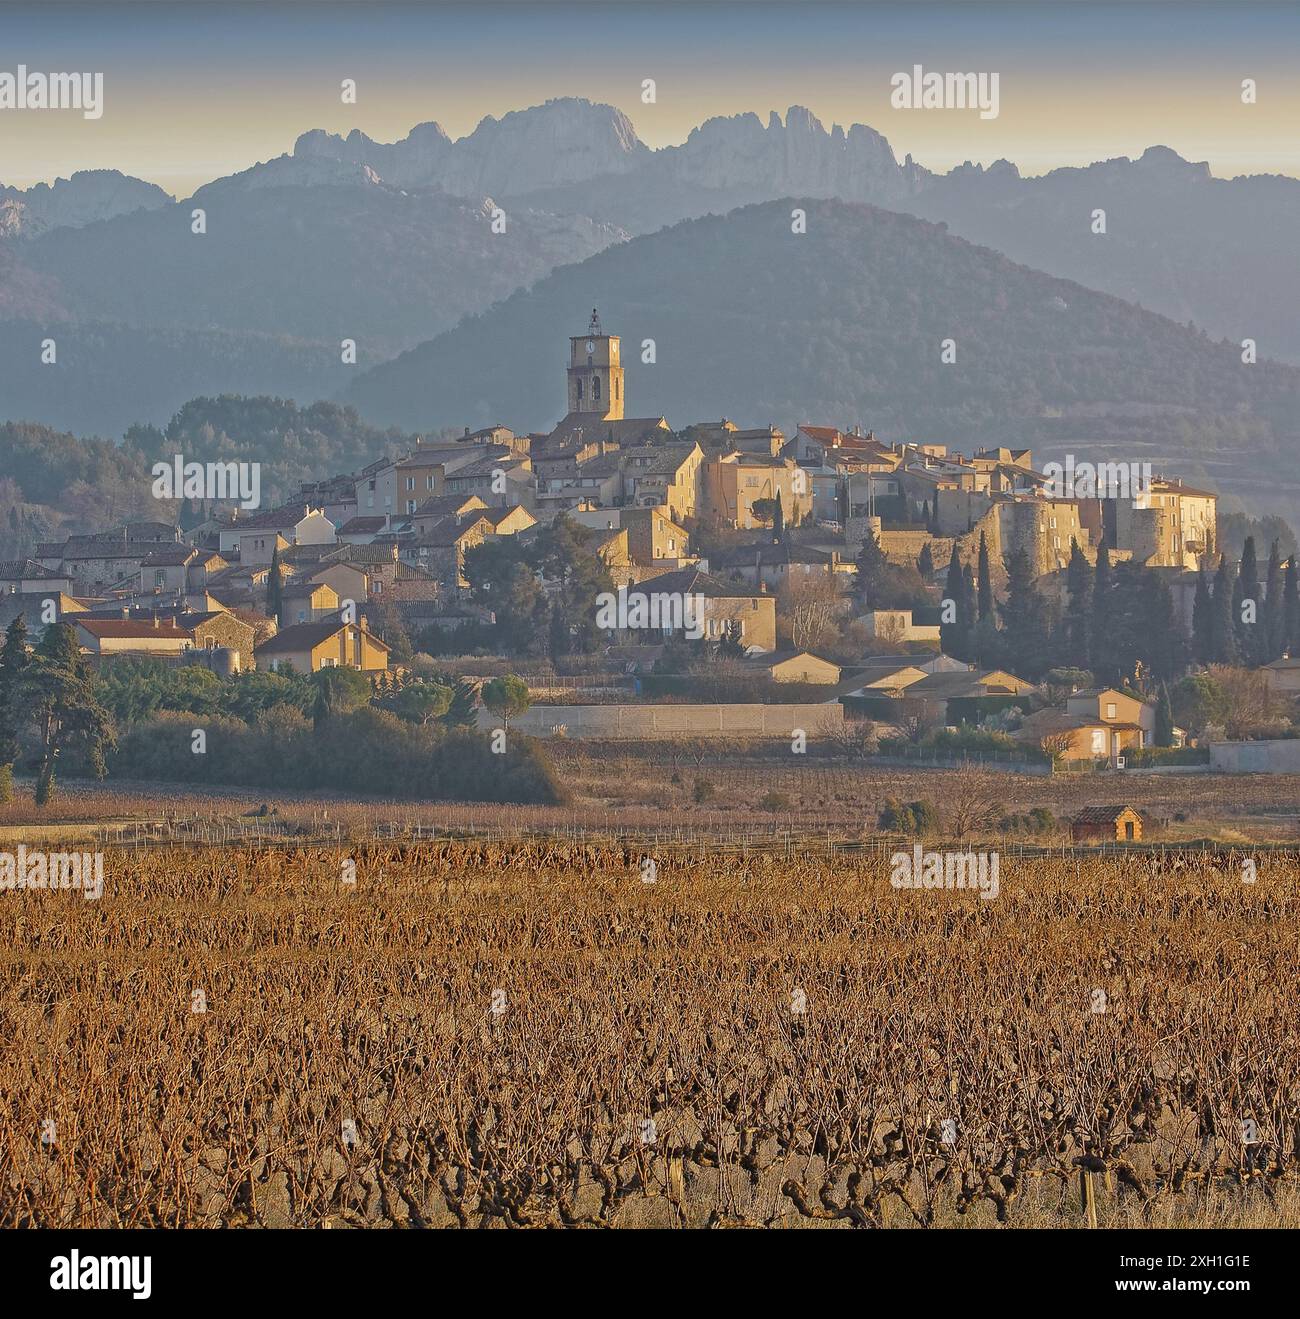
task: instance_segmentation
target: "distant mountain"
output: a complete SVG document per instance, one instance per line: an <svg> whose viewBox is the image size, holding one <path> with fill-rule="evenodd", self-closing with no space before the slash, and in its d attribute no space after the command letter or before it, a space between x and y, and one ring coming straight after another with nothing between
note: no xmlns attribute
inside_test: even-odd
<svg viewBox="0 0 1300 1319"><path fill-rule="evenodd" d="M863 205L784 199L682 224L613 248L554 274L459 328L359 377L344 397L372 422L420 429L499 422L524 430L549 428L563 411L562 355L565 335L582 332L588 307L598 306L607 330L623 335L629 415L665 415L675 427L724 416L749 424L862 424L886 438L941 442L966 450L979 443L1028 445L1042 458L1054 452L1139 460L1228 487L1267 477L1293 501L1300 444L1300 370L1271 363L1244 366L1238 349L1114 298L1018 265L927 222ZM808 209L808 233L791 233L792 207ZM956 341L956 364L940 364L941 340ZM642 365L642 342L654 339L656 364Z"/></svg>
<svg viewBox="0 0 1300 1319"><path fill-rule="evenodd" d="M617 230L639 235L691 218L790 195L861 201L947 223L954 232L1003 252L1012 259L1094 287L1238 340L1250 336L1270 355L1300 362L1300 181L1274 175L1215 180L1204 163L1189 163L1168 147L1152 146L1137 160L1121 158L1024 179L1014 164L964 165L940 176L906 157L900 164L884 135L865 125L828 128L802 106L762 119L753 112L710 119L692 131L684 144L653 151L640 142L628 117L612 107L569 98L485 121L470 135L454 143L436 122L420 125L399 143L381 144L356 131L343 138L315 130L300 137L292 153L225 180L221 186L261 187L280 182L361 186L378 178L395 187L435 187L453 196L495 199L559 215L581 215ZM1105 210L1106 234L1092 233L1095 210Z"/></svg>
<svg viewBox="0 0 1300 1319"><path fill-rule="evenodd" d="M349 373L426 340L552 270L626 237L577 215L560 217L512 205L502 233L494 232L492 199L472 203L437 192L398 190L374 179L363 186L273 186L242 189L214 185L187 202L122 216L80 229L56 228L30 241L0 243L0 419L28 419L87 433L114 434L133 421L165 422L184 401L200 393L280 394L309 400L335 392ZM59 355L55 368L40 363L39 343L55 336ZM342 342L355 340L359 368L342 365ZM190 215L197 206L206 212L206 234L193 234Z"/></svg>
<svg viewBox="0 0 1300 1319"><path fill-rule="evenodd" d="M30 238L59 227L79 228L91 223L140 210L154 209L172 201L171 196L157 186L112 170L90 170L75 172L70 179L57 179L53 185L39 183L25 190L0 185L0 238Z"/></svg>
<svg viewBox="0 0 1300 1319"><path fill-rule="evenodd" d="M456 324L467 312L478 311L557 266L578 260L626 236L581 217L563 217L511 207L502 233L493 232L493 200L470 202L432 191L406 191L372 179L362 186L304 185L236 188L224 183L201 189L188 201L78 230L56 229L15 254L26 269L49 280L67 314L149 328L219 329L291 336L338 348L341 339L352 338L372 356L393 354ZM207 233L192 233L191 213L203 208Z"/></svg>
<svg viewBox="0 0 1300 1319"><path fill-rule="evenodd" d="M134 420L164 421L187 396L225 390L303 395L314 381L335 381L341 340L356 339L360 361L372 364L437 336L562 266L678 222L790 196L862 202L928 218L1029 266L1126 299L1235 341L1255 338L1262 356L1300 361L1300 181L1275 176L1219 180L1162 146L1135 160L1120 159L1025 179L1009 161L936 175L908 158L898 161L884 135L864 125L826 128L805 109L709 119L681 145L651 151L617 108L568 97L485 121L455 142L435 123L420 124L398 143L380 144L363 134L304 133L290 153L212 183L179 204L151 185L104 170L22 192L0 189L0 316L32 325L2 332L24 343L41 327L81 326L106 355L51 380L25 351L0 379L0 418L23 416L87 430L112 430L121 418L115 399L137 399ZM149 352L185 336L184 388L155 371ZM191 233L191 211L206 211L207 233ZM60 411L47 415L25 411L48 396ZM498 205L506 215L506 233L493 232L492 214ZM1106 234L1091 232L1096 210L1106 211ZM784 310L773 304L762 308L764 322Z"/></svg>
<svg viewBox="0 0 1300 1319"><path fill-rule="evenodd" d="M608 173L625 173L646 162L652 155L622 111L577 98L564 98L522 111L509 112L500 120L487 116L472 133L454 143L437 123L418 124L402 142L380 145L356 129L345 138L315 130L299 137L292 155L259 166L233 179L255 184L262 174L320 167L324 162L340 166L368 166L393 187L437 187L453 195L469 197L516 195L542 187L570 184Z"/></svg>

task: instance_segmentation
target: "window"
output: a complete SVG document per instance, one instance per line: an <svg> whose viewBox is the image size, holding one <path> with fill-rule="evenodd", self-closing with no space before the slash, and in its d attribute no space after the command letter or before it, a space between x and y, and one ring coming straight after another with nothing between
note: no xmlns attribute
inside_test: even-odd
<svg viewBox="0 0 1300 1319"><path fill-rule="evenodd" d="M432 492L435 488L435 476L433 473L429 473L426 477L426 489Z"/></svg>
<svg viewBox="0 0 1300 1319"><path fill-rule="evenodd" d="M1092 730L1092 754L1099 755L1105 754L1105 730L1097 728Z"/></svg>
<svg viewBox="0 0 1300 1319"><path fill-rule="evenodd" d="M1115 702L1108 702L1106 705L1106 719L1113 719L1117 717L1117 707Z"/></svg>
<svg viewBox="0 0 1300 1319"><path fill-rule="evenodd" d="M406 500L406 507L405 511L409 514L416 512L417 501L413 500Z"/></svg>
<svg viewBox="0 0 1300 1319"><path fill-rule="evenodd" d="M165 584L165 571L160 569L155 571L155 587L163 587Z"/></svg>
<svg viewBox="0 0 1300 1319"><path fill-rule="evenodd" d="M617 399L620 397L620 383L616 378L614 381L614 398Z"/></svg>
<svg viewBox="0 0 1300 1319"><path fill-rule="evenodd" d="M584 396L584 381L579 377L576 382L577 389L576 396L578 400L582 400Z"/></svg>
<svg viewBox="0 0 1300 1319"><path fill-rule="evenodd" d="M414 476L408 476L406 479L406 491L414 491L416 482Z"/></svg>
<svg viewBox="0 0 1300 1319"><path fill-rule="evenodd" d="M600 378L596 376L593 380L593 399L599 401L601 394Z"/></svg>

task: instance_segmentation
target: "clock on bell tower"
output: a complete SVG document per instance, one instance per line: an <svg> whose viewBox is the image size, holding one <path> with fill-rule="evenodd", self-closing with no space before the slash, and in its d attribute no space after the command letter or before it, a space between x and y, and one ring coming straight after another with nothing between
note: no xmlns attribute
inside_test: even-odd
<svg viewBox="0 0 1300 1319"><path fill-rule="evenodd" d="M621 420L624 416L623 370L619 356L619 337L603 333L597 312L594 308L586 335L571 337L571 360L567 371L568 413L587 413L603 420Z"/></svg>

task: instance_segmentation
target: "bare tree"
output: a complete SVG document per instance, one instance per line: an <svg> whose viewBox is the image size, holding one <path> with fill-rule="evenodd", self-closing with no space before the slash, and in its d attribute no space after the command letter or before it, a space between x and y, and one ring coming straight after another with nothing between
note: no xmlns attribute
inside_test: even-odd
<svg viewBox="0 0 1300 1319"><path fill-rule="evenodd" d="M959 844L970 834L987 831L997 824L1003 813L1001 801L993 790L990 775L971 766L966 766L945 778L943 794L949 831Z"/></svg>
<svg viewBox="0 0 1300 1319"><path fill-rule="evenodd" d="M1050 733L1041 737L1038 744L1039 748L1050 760L1055 769L1066 757L1072 746L1072 736L1067 730L1055 733Z"/></svg>
<svg viewBox="0 0 1300 1319"><path fill-rule="evenodd" d="M838 590L829 573L814 577L805 577L789 582L779 593L777 599L778 622L791 644L798 649L816 648L832 643L838 635L837 617L843 611Z"/></svg>
<svg viewBox="0 0 1300 1319"><path fill-rule="evenodd" d="M839 726L832 735L831 739L833 744L840 753L855 759L864 759L874 754L878 749L878 741L875 724L870 720L848 720Z"/></svg>

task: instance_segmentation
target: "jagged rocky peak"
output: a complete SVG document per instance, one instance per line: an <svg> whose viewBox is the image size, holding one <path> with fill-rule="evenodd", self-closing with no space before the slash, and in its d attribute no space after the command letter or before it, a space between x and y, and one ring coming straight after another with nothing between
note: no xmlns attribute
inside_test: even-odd
<svg viewBox="0 0 1300 1319"><path fill-rule="evenodd" d="M114 170L80 170L67 179L56 179L53 185L38 183L25 190L0 186L0 204L6 204L5 231L12 236L30 236L57 227L78 227L143 209L155 209L175 200L159 186Z"/></svg>
<svg viewBox="0 0 1300 1319"><path fill-rule="evenodd" d="M345 137L315 129L298 137L293 154L296 159L324 159L371 166L386 183L401 187L437 186L457 195L507 194L580 181L602 174L627 170L649 153L626 116L614 107L578 98L560 98L498 118L486 116L471 133L454 142L436 121L419 124L403 140L389 144L379 143L355 129Z"/></svg>
<svg viewBox="0 0 1300 1319"><path fill-rule="evenodd" d="M578 98L559 98L525 110L510 112L498 120L487 116L470 135L456 142L446 185L450 190L469 193L518 194L559 184L579 182L604 174L625 172L649 156L649 149L639 140L629 118L615 107Z"/></svg>
<svg viewBox="0 0 1300 1319"><path fill-rule="evenodd" d="M785 188L854 200L886 200L914 186L918 171L901 168L884 136L863 124L827 129L809 109L797 105L789 107L784 118L775 110L769 112L766 124L754 113L712 118L691 133L683 147L666 149L659 154L669 160L679 181L715 187Z"/></svg>
<svg viewBox="0 0 1300 1319"><path fill-rule="evenodd" d="M1152 145L1147 148L1135 164L1148 171L1156 171L1168 175L1183 175L1210 178L1209 162L1191 162L1183 158L1173 149L1163 145Z"/></svg>

